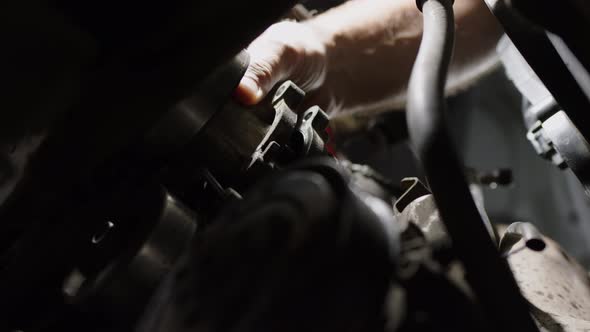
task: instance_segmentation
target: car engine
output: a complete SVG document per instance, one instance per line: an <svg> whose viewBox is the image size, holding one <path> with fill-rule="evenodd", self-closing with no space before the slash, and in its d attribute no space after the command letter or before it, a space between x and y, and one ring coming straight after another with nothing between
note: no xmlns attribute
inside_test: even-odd
<svg viewBox="0 0 590 332"><path fill-rule="evenodd" d="M293 1L256 0L230 3L168 2L51 0L6 4L5 82L9 83L0 100L5 116L2 122L0 208L0 331L144 331L149 332L314 331L590 331L590 280L584 267L530 222L494 223L487 214L481 188L508 185L513 181L509 170L483 171L466 167L450 134L444 90L454 45L455 25L452 0L416 0L424 18L424 35L410 78L403 131L421 165L425 177L410 174L399 183L365 164L350 161L340 147L350 136L319 105L310 105L305 92L292 81L280 82L259 105L246 107L231 98L250 62L245 46L272 22L288 16L303 19L312 13ZM522 110L531 149L560 169L571 171L590 193L590 115L590 50L585 33L590 31L590 6L581 0L485 0L507 33L498 49L503 66L525 100ZM394 141L391 124L380 118L372 122L371 132L381 131ZM220 29L220 22L242 29Z"/></svg>

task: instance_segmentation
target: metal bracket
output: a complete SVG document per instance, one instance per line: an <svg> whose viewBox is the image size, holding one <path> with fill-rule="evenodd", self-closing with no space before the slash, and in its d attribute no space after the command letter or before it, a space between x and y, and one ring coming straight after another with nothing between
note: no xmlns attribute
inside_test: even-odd
<svg viewBox="0 0 590 332"><path fill-rule="evenodd" d="M401 184L402 190L404 193L397 201L394 206L396 211L400 213L412 202L421 197L431 194L430 190L417 178L406 178L402 179Z"/></svg>

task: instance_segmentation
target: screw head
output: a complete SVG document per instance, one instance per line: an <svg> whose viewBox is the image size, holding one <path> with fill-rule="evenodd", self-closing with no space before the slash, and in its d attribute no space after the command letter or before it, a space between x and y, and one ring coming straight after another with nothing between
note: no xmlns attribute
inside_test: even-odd
<svg viewBox="0 0 590 332"><path fill-rule="evenodd" d="M98 244L102 242L108 235L115 226L114 222L108 221L107 222L103 224L99 230L92 236L91 242L94 244Z"/></svg>

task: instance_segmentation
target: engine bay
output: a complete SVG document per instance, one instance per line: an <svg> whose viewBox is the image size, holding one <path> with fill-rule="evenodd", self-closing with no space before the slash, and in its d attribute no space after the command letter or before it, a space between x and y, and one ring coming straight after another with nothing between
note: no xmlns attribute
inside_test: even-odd
<svg viewBox="0 0 590 332"><path fill-rule="evenodd" d="M0 236L0 331L9 331L399 331L579 331L590 329L590 282L585 261L566 252L574 244L557 242L534 221L502 220L486 211L487 190L513 186L513 173L495 164L482 169L467 166L456 139L445 90L456 38L453 0L417 0L423 16L423 34L408 84L405 112L367 116L334 117L291 80L279 82L259 104L245 107L233 97L252 59L244 48L271 23L286 17L304 20L315 13L291 1L257 1L230 3L166 2L57 1L7 4L7 68L4 80L13 84L3 94L4 116L0 186L2 232ZM585 38L590 28L590 6L580 1L485 0L506 32L497 49L502 68L522 96L523 135L537 155L553 168L572 173L587 193L575 196L582 202L589 201L590 136L590 54ZM390 147L406 141L416 158L393 160L406 173L410 164L418 164L400 180L369 165L366 150L378 145ZM370 142L351 157L349 143L360 137ZM222 29L219 22L242 28Z"/></svg>

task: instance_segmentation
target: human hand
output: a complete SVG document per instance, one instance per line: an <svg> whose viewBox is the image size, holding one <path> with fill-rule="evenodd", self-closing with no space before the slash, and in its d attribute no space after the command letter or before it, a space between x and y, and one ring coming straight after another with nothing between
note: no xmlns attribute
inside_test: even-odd
<svg viewBox="0 0 590 332"><path fill-rule="evenodd" d="M326 46L318 32L308 24L285 21L273 25L251 43L247 50L250 56L250 64L235 93L236 99L244 105L254 105L261 101L276 84L287 79L291 80L307 92L318 89L324 82L326 74Z"/></svg>

